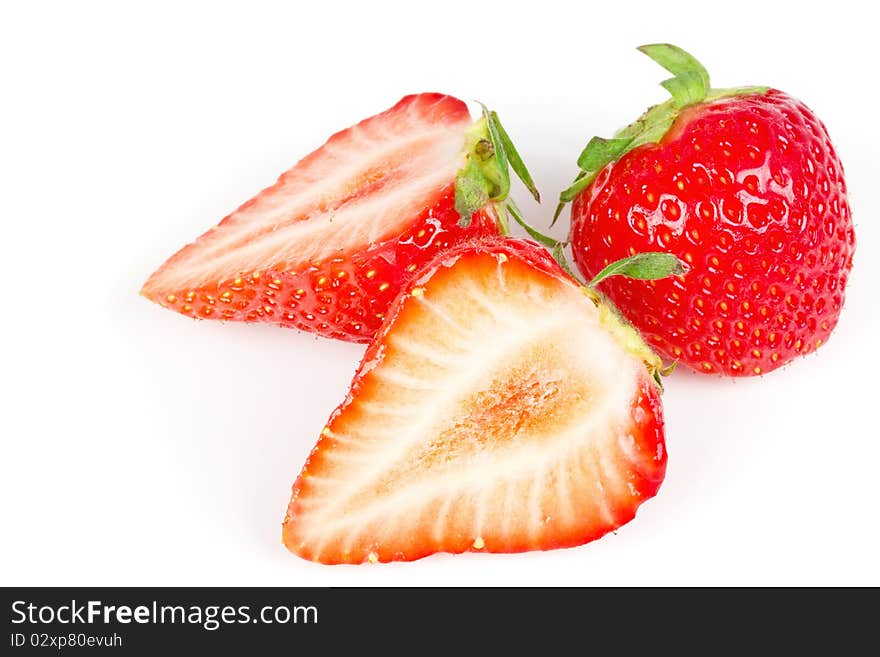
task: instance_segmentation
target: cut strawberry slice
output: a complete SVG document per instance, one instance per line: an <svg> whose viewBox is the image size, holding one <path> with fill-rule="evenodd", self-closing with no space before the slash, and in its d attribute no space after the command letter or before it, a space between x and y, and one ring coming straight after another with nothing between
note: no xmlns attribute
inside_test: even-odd
<svg viewBox="0 0 880 657"><path fill-rule="evenodd" d="M665 473L666 457L659 390L652 376L661 363L629 326L620 322L597 294L570 279L541 247L525 240L493 239L459 245L429 264L391 306L387 320L366 353L345 401L332 415L295 485L283 529L283 541L294 554L323 563L353 563L417 559L436 552L511 552L572 546L594 540L634 518L638 506L657 492Z"/></svg>
<svg viewBox="0 0 880 657"><path fill-rule="evenodd" d="M503 200L507 190L491 189L470 198L463 206L455 179L473 157L496 174L507 176L507 154L512 163L522 164L515 152L499 154L484 145L491 144L487 118L498 118L489 113L474 125L464 103L450 96L429 93L404 97L396 106L337 134L279 178L276 184L257 195L191 244L180 250L149 278L141 293L155 302L192 317L276 323L351 341L369 341L382 321L389 305L405 281L438 251L464 239L499 232L494 202ZM468 215L463 222L457 208Z"/></svg>

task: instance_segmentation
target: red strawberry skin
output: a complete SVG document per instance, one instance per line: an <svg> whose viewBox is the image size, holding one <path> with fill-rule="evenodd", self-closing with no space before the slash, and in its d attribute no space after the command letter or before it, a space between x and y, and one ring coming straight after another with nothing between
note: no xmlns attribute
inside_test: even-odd
<svg viewBox="0 0 880 657"><path fill-rule="evenodd" d="M821 122L805 104L775 89L763 94L754 93L724 98L685 109L660 142L641 145L607 166L590 186L575 198L572 208L572 246L577 267L588 279L609 263L639 251L663 251L677 255L690 269L684 276L647 282L619 277L607 278L600 286L658 352L699 372L744 376L766 373L825 343L839 318L856 243L841 163Z"/></svg>
<svg viewBox="0 0 880 657"><path fill-rule="evenodd" d="M271 323L312 332L326 337L368 343L383 320L389 304L404 283L437 252L465 239L499 233L492 209L476 212L468 228L458 227L459 215L454 208L454 176L471 118L463 101L433 92L407 96L390 109L332 136L327 143L283 174L275 184L261 192L162 265L143 286L142 295L161 305L192 318ZM295 233L302 225L327 220L324 227L305 239ZM341 229L333 222L345 211L356 217ZM268 243L258 256L248 256L247 250ZM357 237L337 248L350 235Z"/></svg>
<svg viewBox="0 0 880 657"><path fill-rule="evenodd" d="M485 280L497 279L499 262L505 262L509 281L538 275L563 281L566 286L580 287L559 266L545 249L527 239L493 238L459 244L427 265L394 301L377 336L367 349L344 401L331 415L292 490L292 495L283 527L283 541L290 550L301 557L327 564L410 561L438 553L488 552L505 553L572 547L595 540L633 519L640 504L656 495L664 478L667 464L662 406L659 390L644 369L625 413L625 428L618 428L627 438L582 451L568 463L567 499L562 501L551 477L533 502L546 510L566 506L571 513L568 519L545 516L538 528L529 520L529 503L536 487L498 483L498 491L516 491L507 503L487 511L466 495L451 505L448 500L432 499L402 520L393 508L380 520L341 535L308 517L326 498L328 482L349 482L351 476L341 467L350 457L352 437L368 441L373 435L363 430L378 405L383 378L375 372L385 360L394 357L396 349L389 337L397 325L409 323L419 311L412 292L430 299L432 288L444 286L454 266L480 269ZM359 446L353 459L361 470L376 467L362 455L372 450ZM387 539L387 527L399 527L401 522L411 523L392 540ZM455 472L456 454L450 453L433 459L448 460ZM493 428L483 424L480 429L490 436ZM414 478L430 480L429 470ZM492 478L492 466L486 466L485 477ZM474 526L478 524L483 528L476 540ZM424 461L417 461L413 468L424 468ZM426 398L422 403L429 406L435 401ZM369 498L367 494L356 498L360 502ZM377 541L375 536L385 534L385 540ZM467 468L467 458L458 467ZM479 432L473 442L480 444Z"/></svg>

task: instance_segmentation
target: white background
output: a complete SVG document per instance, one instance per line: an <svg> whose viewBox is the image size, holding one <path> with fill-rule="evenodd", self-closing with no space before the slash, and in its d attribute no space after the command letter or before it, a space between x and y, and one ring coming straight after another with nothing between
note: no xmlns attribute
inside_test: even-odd
<svg viewBox="0 0 880 657"><path fill-rule="evenodd" d="M875 22L861 3L782 7L775 3L582 3L541 1L537 3L299 3L92 3L5 3L0 11L0 121L2 416L0 583L7 585L527 585L880 584L876 362L880 153ZM137 296L142 281L171 253L210 226L339 129L389 106L405 93L434 90L489 103L503 118L548 201L538 208L518 189L515 197L536 225L547 226L557 192L569 183L579 151L592 133L608 134L663 97L661 69L633 49L655 40L677 42L701 58L718 86L771 84L805 100L826 123L846 168L858 244L847 302L837 331L819 353L763 378L733 381L677 372L666 383L668 475L658 497L643 506L634 522L597 542L572 550L504 556L435 556L410 565L321 567L292 556L280 544L280 528L291 485L327 416L344 395L363 348L278 328L189 321Z"/></svg>

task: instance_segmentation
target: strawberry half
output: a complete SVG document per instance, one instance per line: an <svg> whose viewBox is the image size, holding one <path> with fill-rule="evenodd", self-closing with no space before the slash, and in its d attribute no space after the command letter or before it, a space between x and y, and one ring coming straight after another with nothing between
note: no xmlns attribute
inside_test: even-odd
<svg viewBox="0 0 880 657"><path fill-rule="evenodd" d="M283 529L284 545L303 558L331 564L419 559L434 552L512 552L568 547L594 540L634 518L638 506L657 493L665 473L666 457L659 387L652 377L661 363L632 329L604 304L601 296L571 279L543 249L531 241L497 238L462 244L441 255L400 292L374 342L369 346L344 402L332 414L294 487Z"/></svg>
<svg viewBox="0 0 880 657"><path fill-rule="evenodd" d="M533 182L494 112L484 111L484 116L474 124L464 102L449 96L429 93L407 96L390 109L332 136L325 144L282 175L274 185L258 194L163 264L145 283L141 294L165 307L195 318L264 322L302 329L328 337L359 342L370 341L402 285L437 252L465 239L506 231L510 166L537 198ZM522 215L512 206L514 218Z"/></svg>
<svg viewBox="0 0 880 657"><path fill-rule="evenodd" d="M826 343L841 311L855 247L855 238L842 166L823 124L807 106L781 91L766 88L712 89L707 71L690 54L666 43L640 49L676 76L661 83L673 96L609 139L593 138L577 161L582 170L573 186L562 194L562 202L573 200L571 241L575 263L586 277L594 276L607 264L632 253L656 250L676 255L688 264L688 275L666 280L645 282L616 278L601 287L660 353L700 372L739 376L765 374Z"/></svg>

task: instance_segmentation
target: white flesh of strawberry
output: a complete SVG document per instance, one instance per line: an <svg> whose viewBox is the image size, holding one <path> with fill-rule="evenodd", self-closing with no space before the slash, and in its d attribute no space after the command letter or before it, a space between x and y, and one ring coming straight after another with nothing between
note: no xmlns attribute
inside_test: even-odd
<svg viewBox="0 0 880 657"><path fill-rule="evenodd" d="M307 464L302 479L303 495L296 512L295 540L319 561L325 548L357 553L365 544L405 546L407 532L423 531L429 524L439 547L448 542L450 532L468 534L469 540L489 534L502 535L529 525L534 540L547 525L569 526L590 510L574 507L572 500L584 500L584 485L594 487L594 514L615 527L614 511L605 502L606 495L632 487L621 473L637 467L632 432L632 403L647 374L641 362L622 347L600 323L598 311L577 286L537 272L518 262L483 254L484 266L441 270L413 292L406 302L356 391L330 421L314 456L321 464Z"/></svg>
<svg viewBox="0 0 880 657"><path fill-rule="evenodd" d="M431 112L417 101L388 119L379 114L333 137L324 146L280 177L276 185L244 205L199 240L198 248L184 249L174 260L174 266L162 268L144 290L188 289L223 280L240 273L261 270L284 261L290 269L355 251L395 234L430 204L443 188L451 184L463 162L464 133L471 121L466 115L460 120L430 121ZM371 194L370 185L378 188Z"/></svg>

